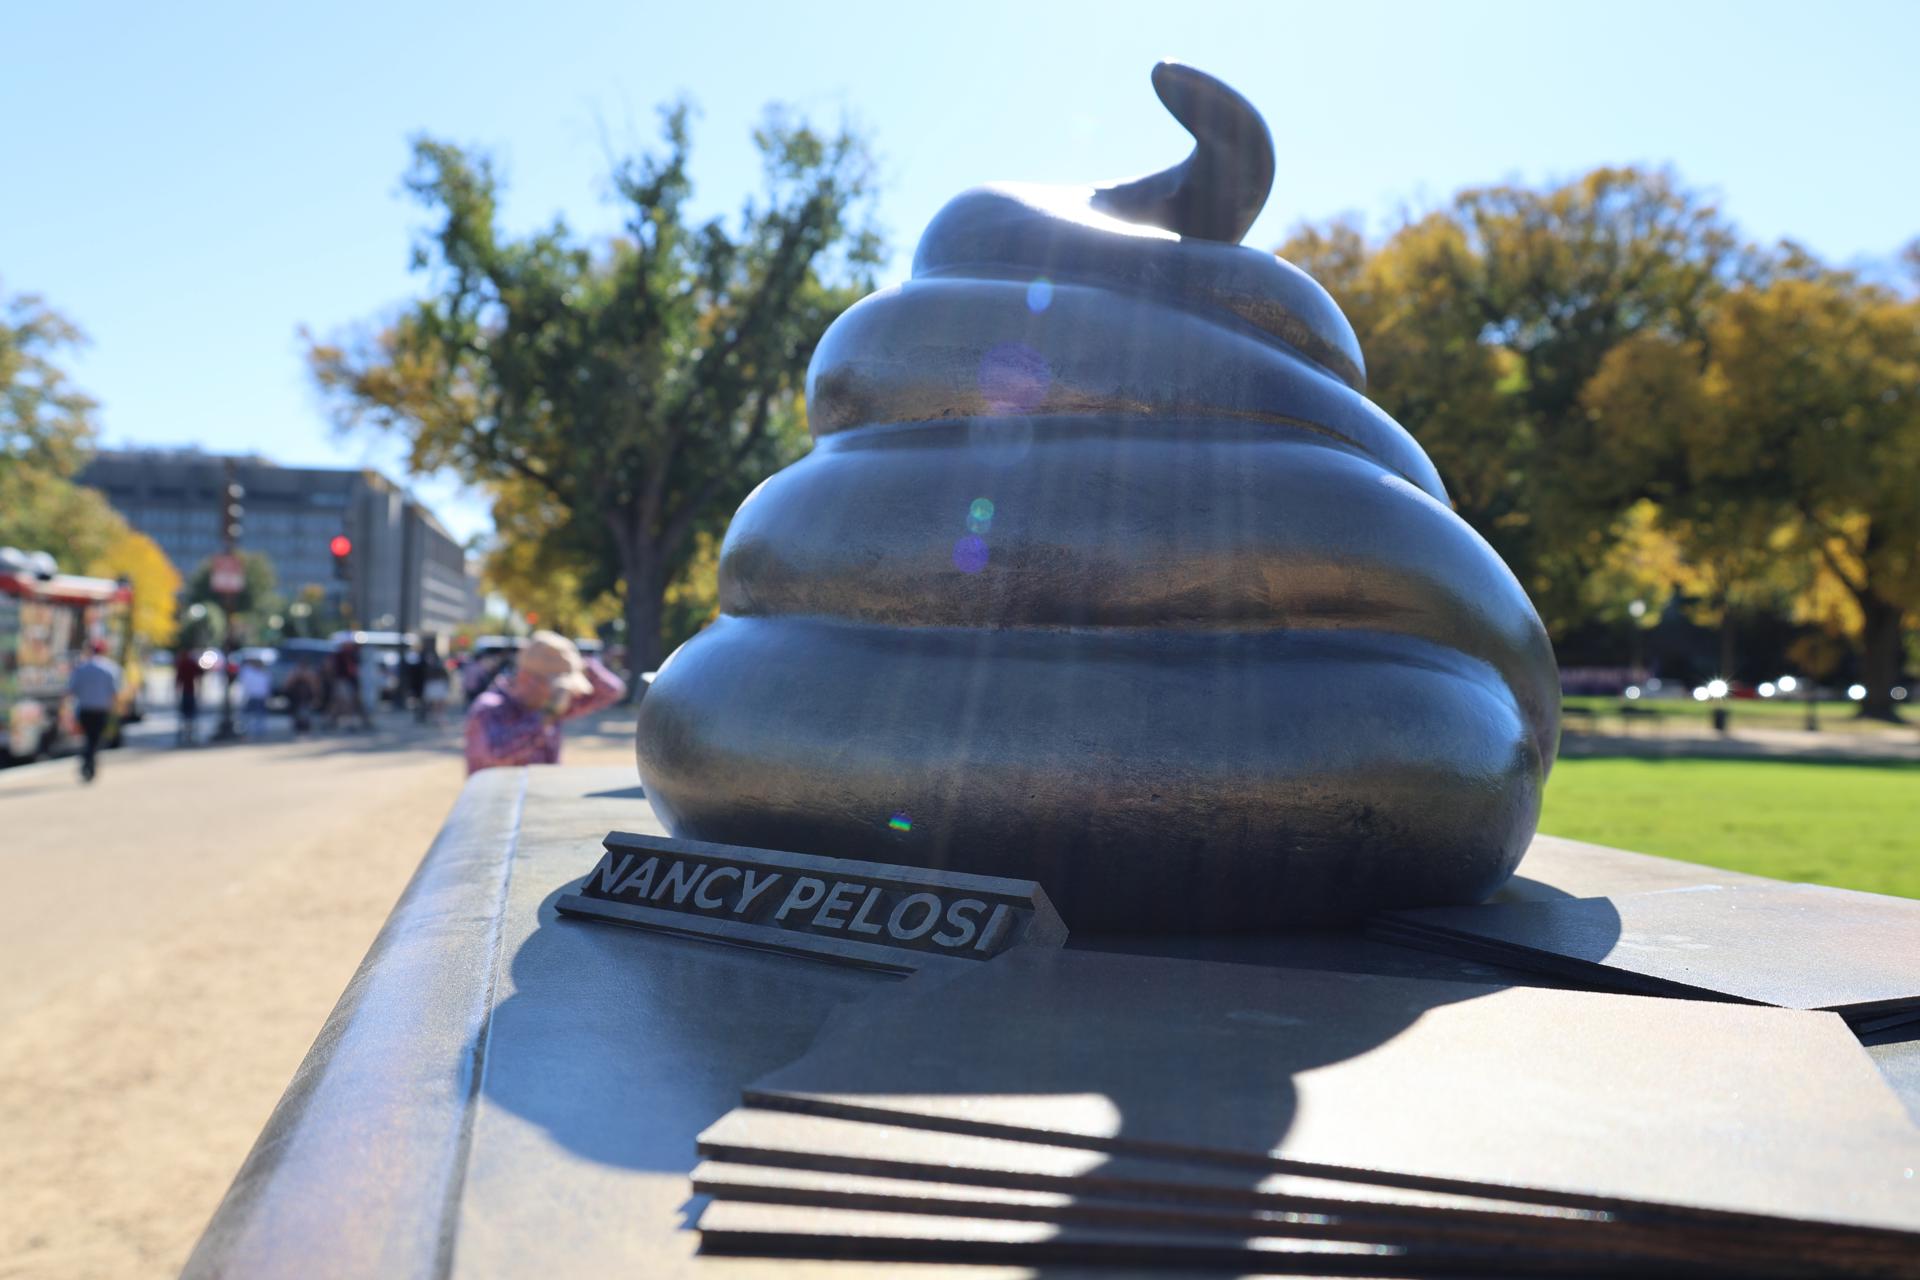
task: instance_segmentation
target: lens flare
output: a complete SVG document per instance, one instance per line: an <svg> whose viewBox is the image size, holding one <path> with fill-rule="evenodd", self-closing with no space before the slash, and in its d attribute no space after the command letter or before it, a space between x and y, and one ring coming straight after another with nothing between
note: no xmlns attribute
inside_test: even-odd
<svg viewBox="0 0 1920 1280"><path fill-rule="evenodd" d="M977 498L969 506L967 525L971 533L984 534L989 530L995 511L994 503L988 498Z"/></svg>
<svg viewBox="0 0 1920 1280"><path fill-rule="evenodd" d="M979 370L979 382L982 395L993 412L1001 414L1029 414L1039 407L1046 397L1051 381L1051 373L1045 358L1031 348L1015 341L994 346L982 357Z"/></svg>
<svg viewBox="0 0 1920 1280"><path fill-rule="evenodd" d="M966 425L966 442L969 452L969 461L977 461L996 468L1003 469L1021 465L1031 452L1033 436L1032 419L1016 415L1011 417L977 417L968 419Z"/></svg>
<svg viewBox="0 0 1920 1280"><path fill-rule="evenodd" d="M889 820L888 825L891 829L904 832L912 830L912 822L910 816L904 812L896 812Z"/></svg>
<svg viewBox="0 0 1920 1280"><path fill-rule="evenodd" d="M989 556L987 545L980 537L973 535L961 537L954 545L952 556L953 563L962 573L977 574L986 568Z"/></svg>
<svg viewBox="0 0 1920 1280"><path fill-rule="evenodd" d="M1053 293L1053 284L1044 277L1039 277L1028 286L1026 298L1028 309L1035 314L1043 313L1050 304Z"/></svg>

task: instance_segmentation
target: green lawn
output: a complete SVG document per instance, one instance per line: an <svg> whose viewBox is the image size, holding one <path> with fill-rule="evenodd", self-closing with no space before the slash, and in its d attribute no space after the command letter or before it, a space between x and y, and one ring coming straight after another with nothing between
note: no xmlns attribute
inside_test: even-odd
<svg viewBox="0 0 1920 1280"><path fill-rule="evenodd" d="M1600 758L1562 760L1556 765L1547 789L1540 831L1551 834L1785 879L1920 897L1920 764L1841 764L1737 760Z"/></svg>

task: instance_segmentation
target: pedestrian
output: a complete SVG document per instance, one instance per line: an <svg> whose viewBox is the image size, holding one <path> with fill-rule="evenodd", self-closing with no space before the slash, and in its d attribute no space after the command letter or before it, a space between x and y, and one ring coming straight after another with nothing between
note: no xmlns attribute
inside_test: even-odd
<svg viewBox="0 0 1920 1280"><path fill-rule="evenodd" d="M556 632L536 631L521 650L514 671L502 674L470 705L465 722L465 752L469 775L487 767L558 763L561 746L561 723L615 703L625 695L625 683L595 658L582 656L572 642Z"/></svg>
<svg viewBox="0 0 1920 1280"><path fill-rule="evenodd" d="M174 666L177 714L176 745L191 745L196 741L199 685L203 672L196 652L189 647L178 650Z"/></svg>
<svg viewBox="0 0 1920 1280"><path fill-rule="evenodd" d="M324 722L323 727L330 731L338 728L338 721L342 711L342 701L339 694L341 653L336 649L328 653L315 673L318 691L316 705L321 712Z"/></svg>
<svg viewBox="0 0 1920 1280"><path fill-rule="evenodd" d="M407 700L412 706L416 723L425 724L428 717L426 686L433 671L439 664L436 639L432 632L420 636L415 648L407 653L402 671Z"/></svg>
<svg viewBox="0 0 1920 1280"><path fill-rule="evenodd" d="M398 666L398 655L356 643L354 654L355 671L359 684L359 706L367 713L381 711L385 703L404 707L405 693ZM371 720L366 727L373 728Z"/></svg>
<svg viewBox="0 0 1920 1280"><path fill-rule="evenodd" d="M437 724L451 687L447 661L439 654L436 637L429 635L425 638L421 664L422 672L419 699L419 719L427 723Z"/></svg>
<svg viewBox="0 0 1920 1280"><path fill-rule="evenodd" d="M97 754L115 708L121 682L120 667L107 657L108 645L104 639L96 638L89 645L89 657L73 669L69 676L68 691L73 697L76 717L83 734L83 750L80 769L82 781L91 783L96 776Z"/></svg>
<svg viewBox="0 0 1920 1280"><path fill-rule="evenodd" d="M357 642L348 640L335 650L330 661L331 703L329 713L329 727L336 727L341 716L350 715L356 719L360 728L370 731L373 727L361 690L361 654Z"/></svg>
<svg viewBox="0 0 1920 1280"><path fill-rule="evenodd" d="M294 737L299 737L310 732L312 727L311 709L324 699L317 693L319 680L315 670L302 663L297 662L285 685L285 693L288 700Z"/></svg>
<svg viewBox="0 0 1920 1280"><path fill-rule="evenodd" d="M271 672L258 657L249 657L243 662L239 674L239 686L244 699L245 735L254 738L266 738L269 726L269 702L272 690Z"/></svg>

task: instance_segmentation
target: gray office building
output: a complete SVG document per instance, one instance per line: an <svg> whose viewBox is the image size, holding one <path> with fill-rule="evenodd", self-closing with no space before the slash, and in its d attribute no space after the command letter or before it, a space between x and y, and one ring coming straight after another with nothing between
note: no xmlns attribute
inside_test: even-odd
<svg viewBox="0 0 1920 1280"><path fill-rule="evenodd" d="M255 456L233 458L235 480L244 488L241 550L263 553L273 564L280 593L292 599L309 585L319 586L331 604L347 607L358 626L374 629L445 632L482 614L478 579L463 549L428 510L374 471L283 467ZM228 458L189 450L100 451L79 477L81 483L100 490L131 526L153 538L186 577L221 548L221 517ZM343 533L352 541L351 578L337 578L329 543Z"/></svg>

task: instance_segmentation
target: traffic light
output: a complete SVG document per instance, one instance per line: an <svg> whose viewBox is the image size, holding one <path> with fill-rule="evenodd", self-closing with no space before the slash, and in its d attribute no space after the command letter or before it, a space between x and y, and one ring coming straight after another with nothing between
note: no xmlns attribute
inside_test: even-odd
<svg viewBox="0 0 1920 1280"><path fill-rule="evenodd" d="M343 580L351 578L351 565L352 541L345 533L332 536L329 546L333 559L334 578Z"/></svg>
<svg viewBox="0 0 1920 1280"><path fill-rule="evenodd" d="M225 465L225 482L222 499L221 527L224 543L230 549L237 545L242 535L244 511L242 501L245 495L244 487L236 480L236 467L230 458Z"/></svg>

